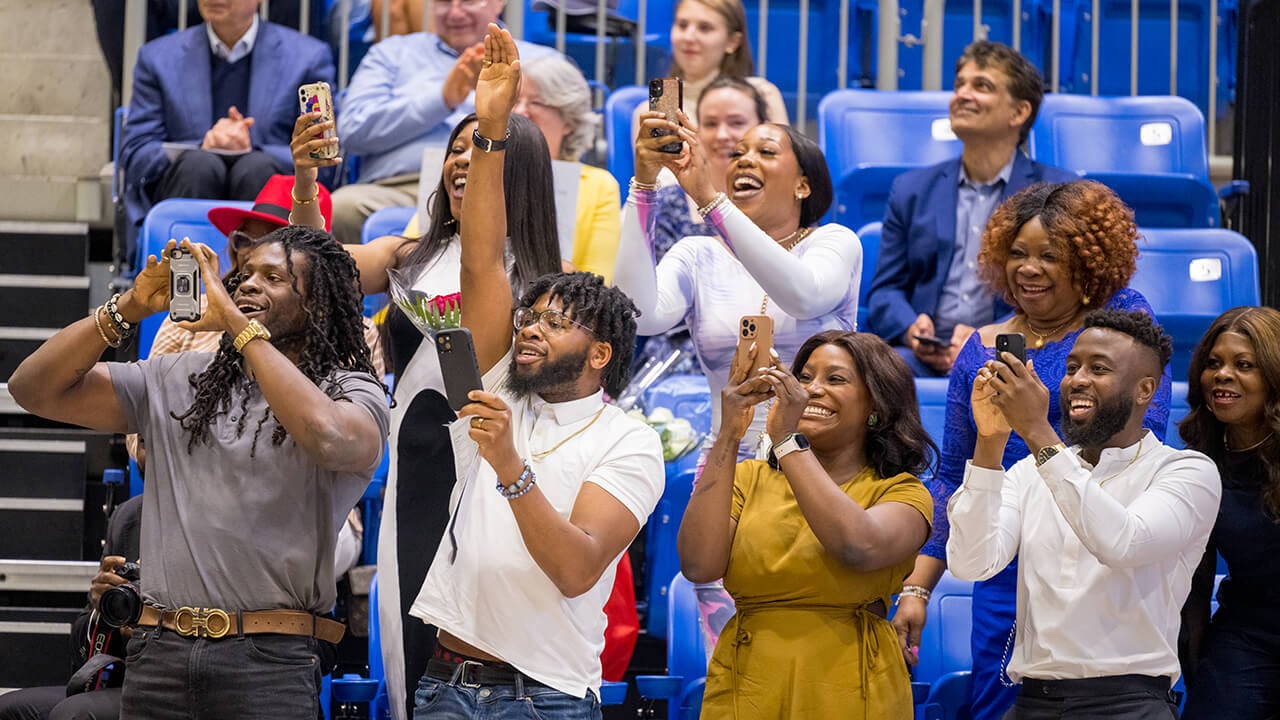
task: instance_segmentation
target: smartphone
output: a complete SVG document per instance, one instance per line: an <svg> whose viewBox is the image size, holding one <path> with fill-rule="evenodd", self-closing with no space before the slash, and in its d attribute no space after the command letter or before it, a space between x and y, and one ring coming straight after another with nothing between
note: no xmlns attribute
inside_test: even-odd
<svg viewBox="0 0 1280 720"><path fill-rule="evenodd" d="M750 363L748 367L748 377L754 376L759 368L773 365L769 352L773 345L773 319L766 315L748 315L741 317L737 342L738 346L737 352L750 357ZM750 346L754 341L756 349L751 353Z"/></svg>
<svg viewBox="0 0 1280 720"><path fill-rule="evenodd" d="M913 334L912 337L921 343L941 347L947 347L951 344L947 341L935 336L917 334Z"/></svg>
<svg viewBox="0 0 1280 720"><path fill-rule="evenodd" d="M1001 357L1001 353L1008 352L1012 354L1025 364L1026 360L1025 345L1025 336L1021 333L1007 333L1003 334L998 334L995 341L996 357L998 361Z"/></svg>
<svg viewBox="0 0 1280 720"><path fill-rule="evenodd" d="M313 123L332 122L335 116L331 90L328 83L324 81L301 85L298 90L301 113L321 112L321 117ZM338 145L329 145L319 150L315 156L324 159L331 159L337 157L339 153ZM331 139L336 136L335 130L329 129L322 134L323 139Z"/></svg>
<svg viewBox="0 0 1280 720"><path fill-rule="evenodd" d="M663 112L669 121L680 124L678 112L683 108L683 81L679 78L668 77L651 79L649 85L649 110ZM658 149L662 152L680 154L683 145L681 141L667 144ZM651 131L653 137L674 134L670 131L656 129Z"/></svg>
<svg viewBox="0 0 1280 720"><path fill-rule="evenodd" d="M195 321L201 317L201 272L197 261L192 253L180 247L175 247L170 253L170 301L169 316L172 321Z"/></svg>
<svg viewBox="0 0 1280 720"><path fill-rule="evenodd" d="M483 388L471 334L466 328L446 328L437 332L435 336L436 350L445 386L447 400L450 407L456 412L471 401L467 396L471 391Z"/></svg>

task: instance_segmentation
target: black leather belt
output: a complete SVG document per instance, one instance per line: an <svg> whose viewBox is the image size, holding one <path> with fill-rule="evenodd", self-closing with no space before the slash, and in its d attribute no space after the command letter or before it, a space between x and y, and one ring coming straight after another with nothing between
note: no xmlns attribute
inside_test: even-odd
<svg viewBox="0 0 1280 720"><path fill-rule="evenodd" d="M1169 695L1172 683L1172 678L1129 674L1125 675L1105 676L1088 678L1053 680L1030 678L1022 678L1021 694L1025 696L1054 699L1064 699L1078 697L1094 697L1116 695L1139 691L1150 691L1161 697Z"/></svg>
<svg viewBox="0 0 1280 720"><path fill-rule="evenodd" d="M515 685L518 677L524 685L545 686L544 684L508 666L496 664L488 664L470 660L456 663L432 657L428 663L426 676L445 682L454 683L456 673L456 684L467 687Z"/></svg>

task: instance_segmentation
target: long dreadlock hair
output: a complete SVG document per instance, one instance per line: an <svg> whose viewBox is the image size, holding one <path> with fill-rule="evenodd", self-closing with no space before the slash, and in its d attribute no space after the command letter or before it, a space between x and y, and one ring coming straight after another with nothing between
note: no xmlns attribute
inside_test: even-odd
<svg viewBox="0 0 1280 720"><path fill-rule="evenodd" d="M288 225L263 236L255 246L278 243L283 245L293 291L304 310L307 325L301 336L304 344L298 361L298 369L318 387L337 370L364 372L376 377L369 349L364 339L361 315L363 297L354 260L329 233L305 226ZM234 349L232 336L224 333L214 360L202 372L191 374L189 381L195 392L193 403L183 414L170 413L188 434L188 453L198 444L210 441L209 429L215 419L231 410L232 390L248 381L240 354ZM300 290L292 256L295 251L308 259L305 276L306 297ZM250 453L253 458L263 426L274 415L268 407L257 421ZM236 434L241 437L247 424L246 412L250 394L245 392L240 403ZM232 295L242 280L240 274L232 273L222 283ZM282 445L287 435L286 429L277 422L272 438L273 445ZM324 390L333 399L341 399L346 395L338 385L331 385Z"/></svg>
<svg viewBox="0 0 1280 720"><path fill-rule="evenodd" d="M527 288L517 306L531 307L544 294L560 299L566 315L591 329L599 340L611 344L612 356L602 375L602 385L606 393L614 397L620 395L629 380L630 361L634 352L637 324L636 319L640 313L630 298L618 288L606 285L601 276L586 272L548 274L538 278Z"/></svg>

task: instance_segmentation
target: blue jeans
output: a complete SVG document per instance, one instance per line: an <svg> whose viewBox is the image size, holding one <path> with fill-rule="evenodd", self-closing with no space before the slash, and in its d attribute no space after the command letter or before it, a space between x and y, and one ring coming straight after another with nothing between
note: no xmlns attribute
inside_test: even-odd
<svg viewBox="0 0 1280 720"><path fill-rule="evenodd" d="M121 711L121 718L214 720L218 719L309 720L319 717L320 664L316 639L302 636L264 634L205 639L183 637L172 631L154 628L135 628L129 644Z"/></svg>
<svg viewBox="0 0 1280 720"><path fill-rule="evenodd" d="M1199 660L1195 676L1188 684L1183 720L1200 720L1229 717L1233 720L1264 720L1280 716L1280 635L1274 631L1275 618L1230 617L1228 608L1223 607L1215 618L1209 632L1207 654Z"/></svg>
<svg viewBox="0 0 1280 720"><path fill-rule="evenodd" d="M597 697L590 691L580 699L543 685L497 685L476 687L464 686L424 676L420 681L415 696L414 720L506 720L510 719L601 720L601 709Z"/></svg>

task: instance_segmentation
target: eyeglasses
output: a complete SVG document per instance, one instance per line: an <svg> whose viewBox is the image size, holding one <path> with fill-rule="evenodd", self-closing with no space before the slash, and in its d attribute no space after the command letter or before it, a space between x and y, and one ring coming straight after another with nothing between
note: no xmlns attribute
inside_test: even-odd
<svg viewBox="0 0 1280 720"><path fill-rule="evenodd" d="M490 0L433 0L432 5L435 12L440 13L447 13L453 6L455 1L461 9L467 11L475 10L486 6Z"/></svg>
<svg viewBox="0 0 1280 720"><path fill-rule="evenodd" d="M257 239L242 230L237 229L228 234L228 246L233 252L237 252L251 246L257 242Z"/></svg>
<svg viewBox="0 0 1280 720"><path fill-rule="evenodd" d="M536 322L547 335L558 335L567 331L570 326L576 326L594 336L595 332L585 325L571 319L558 310L550 309L539 312L527 307L520 307L515 310L513 316L513 327L518 331Z"/></svg>

